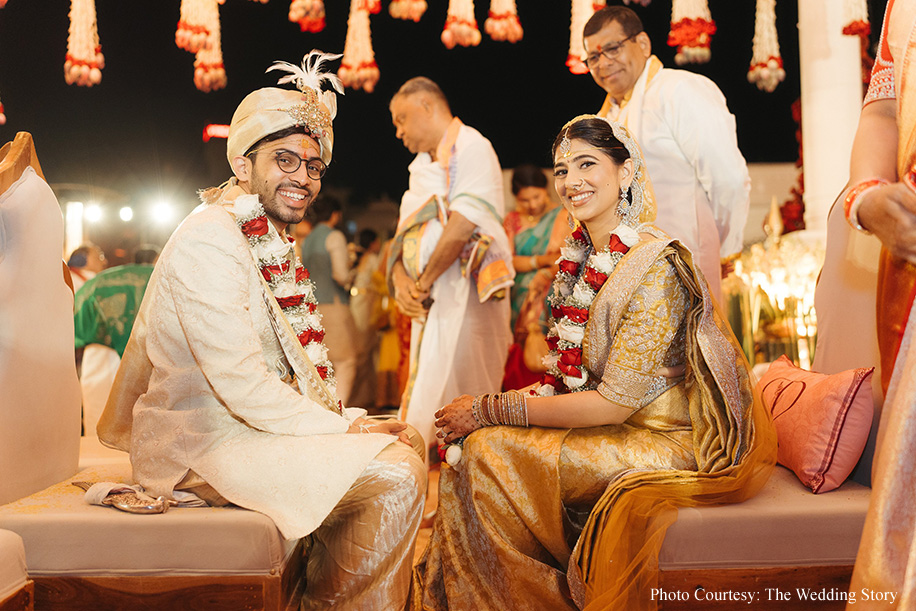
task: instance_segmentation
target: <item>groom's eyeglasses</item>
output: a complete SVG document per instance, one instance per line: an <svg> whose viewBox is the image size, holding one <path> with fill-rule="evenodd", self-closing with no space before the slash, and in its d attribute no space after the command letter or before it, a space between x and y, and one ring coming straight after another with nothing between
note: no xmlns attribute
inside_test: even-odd
<svg viewBox="0 0 916 611"><path fill-rule="evenodd" d="M326 164L319 158L304 159L289 151L280 151L275 154L274 159L279 169L285 173L291 174L297 171L301 166L303 162L306 164L306 170L309 177L314 180L320 180L325 174L327 170ZM260 150L249 151L248 155L252 155Z"/></svg>

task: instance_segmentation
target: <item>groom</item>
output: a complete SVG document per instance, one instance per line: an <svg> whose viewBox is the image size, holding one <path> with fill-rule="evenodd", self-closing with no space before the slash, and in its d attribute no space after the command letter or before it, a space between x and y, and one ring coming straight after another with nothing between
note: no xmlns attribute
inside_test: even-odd
<svg viewBox="0 0 916 611"><path fill-rule="evenodd" d="M337 80L319 72L325 55L313 51L300 68L286 64L282 69L293 73L279 82L297 82L302 91L265 87L246 96L232 117L227 146L234 177L222 187L201 193L205 203L183 222L165 246L149 286L99 428L99 436L106 444L130 451L135 478L153 496L173 497L176 490L191 491L212 504L231 503L269 515L287 539L313 534L302 609L402 609L406 600L415 540L422 511L426 481L423 461L411 446L404 423L366 421L364 411L344 407L338 402L312 285L284 228L299 221L318 193L332 153L335 93L320 91L321 82Z"/></svg>

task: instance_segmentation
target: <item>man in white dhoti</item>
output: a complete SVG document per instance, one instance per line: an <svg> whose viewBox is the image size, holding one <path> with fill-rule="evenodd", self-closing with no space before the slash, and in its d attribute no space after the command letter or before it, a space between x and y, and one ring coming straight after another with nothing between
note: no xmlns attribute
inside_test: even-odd
<svg viewBox="0 0 916 611"><path fill-rule="evenodd" d="M317 194L331 154L336 94L320 91L324 81L341 90L337 77L320 73L321 62L338 57L312 52L299 68L286 63L272 66L291 73L279 82L294 82L301 91L263 88L245 97L232 118L227 146L234 177L221 187L202 192L204 203L179 226L164 248L146 293L98 432L103 443L130 451L135 479L153 495L173 496L175 490L190 490L211 503L229 502L269 515L287 539L313 534L302 609L402 609L407 598L415 538L422 512L426 479L423 461L410 445L404 423L366 421L364 411L343 407L338 401L312 286L284 228L299 221Z"/></svg>
<svg viewBox="0 0 916 611"><path fill-rule="evenodd" d="M665 68L651 50L651 42L638 16L630 8L615 6L599 10L587 22L583 31L587 65L594 79L608 94L599 115L624 124L641 145L659 203L657 225L689 248L716 298L720 299L721 276L730 268L730 259L742 251L744 229L748 213L750 181L745 161L737 145L735 119L728 109L723 94L711 80L691 72Z"/></svg>
<svg viewBox="0 0 916 611"><path fill-rule="evenodd" d="M412 318L410 379L401 404L400 418L417 428L428 446L435 442L435 411L461 393L499 393L510 340L510 305L505 293L512 283L511 250L501 221L505 213L501 169L494 149L485 137L453 116L446 97L434 82L422 76L407 81L391 100L390 109L397 136L416 157L409 167L409 188L402 198L398 228L389 257L389 281L400 309Z"/></svg>

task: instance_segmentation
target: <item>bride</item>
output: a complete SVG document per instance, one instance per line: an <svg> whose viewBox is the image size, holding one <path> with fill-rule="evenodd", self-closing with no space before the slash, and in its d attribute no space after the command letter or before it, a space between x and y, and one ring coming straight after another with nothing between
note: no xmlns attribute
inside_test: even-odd
<svg viewBox="0 0 916 611"><path fill-rule="evenodd" d="M540 383L522 392L459 397L437 412L437 426L446 443L463 442L461 457L442 469L438 512L429 546L414 571L410 610L441 609L654 609L649 592L655 581L658 550L677 506L740 501L754 495L765 482L775 461L775 439L768 413L755 398L746 360L714 305L689 251L650 224L657 208L639 147L623 126L595 116L582 116L564 126L553 145L555 187L565 207L578 224L563 249L550 300L553 318L547 372Z"/></svg>

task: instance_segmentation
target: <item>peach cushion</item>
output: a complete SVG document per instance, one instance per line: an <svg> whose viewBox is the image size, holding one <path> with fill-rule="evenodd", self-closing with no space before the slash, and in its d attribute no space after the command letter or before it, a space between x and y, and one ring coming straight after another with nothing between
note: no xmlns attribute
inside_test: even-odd
<svg viewBox="0 0 916 611"><path fill-rule="evenodd" d="M26 567L25 552L22 539L16 534L7 530L0 530L0 603L12 595L25 585L28 579Z"/></svg>
<svg viewBox="0 0 916 611"><path fill-rule="evenodd" d="M858 368L831 375L808 371L797 367L783 355L772 364L758 384L763 400L773 415L778 441L778 462L793 470L802 482L815 493L827 492L840 486L850 474L861 456L868 438L874 414L874 408L870 379L875 368Z"/></svg>
<svg viewBox="0 0 916 611"><path fill-rule="evenodd" d="M130 464L95 466L40 492L0 507L0 528L11 530L23 538L30 575L40 576L127 576L172 574L193 575L242 575L273 574L283 566L298 542L284 540L271 519L260 513L236 507L208 508L172 508L164 514L134 515L111 508L86 504L82 490L72 485L71 481L99 481L131 482Z"/></svg>
<svg viewBox="0 0 916 611"><path fill-rule="evenodd" d="M824 566L850 566L854 564L869 503L870 489L850 480L830 493L814 495L787 469L777 465L769 481L756 496L742 503L715 506L678 509L677 521L668 529L659 557L659 567L663 570Z"/></svg>

